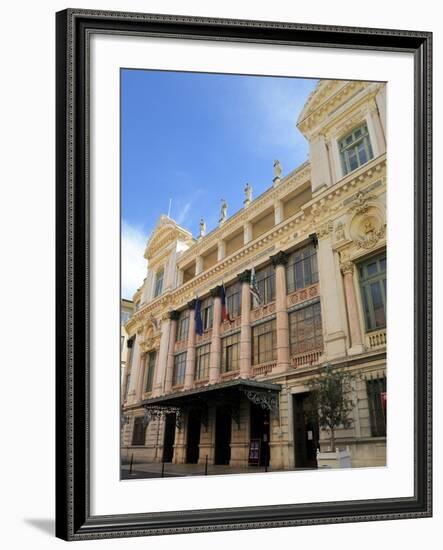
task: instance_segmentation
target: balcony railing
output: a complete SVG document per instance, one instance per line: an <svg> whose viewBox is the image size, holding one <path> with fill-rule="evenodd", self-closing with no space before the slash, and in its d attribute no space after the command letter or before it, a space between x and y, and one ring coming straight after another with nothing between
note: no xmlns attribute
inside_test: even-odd
<svg viewBox="0 0 443 550"><path fill-rule="evenodd" d="M265 363L253 366L252 371L253 375L255 376L266 375L271 372L272 372L272 370L276 365L276 361L272 361L272 362Z"/></svg>
<svg viewBox="0 0 443 550"><path fill-rule="evenodd" d="M291 357L291 363L294 368L305 366L317 365L321 356L323 352L322 348L317 350L313 350L303 353L298 354Z"/></svg>
<svg viewBox="0 0 443 550"><path fill-rule="evenodd" d="M369 349L374 349L382 347L386 347L387 341L386 333L386 329L382 329L377 331L371 332L366 334L366 344Z"/></svg>

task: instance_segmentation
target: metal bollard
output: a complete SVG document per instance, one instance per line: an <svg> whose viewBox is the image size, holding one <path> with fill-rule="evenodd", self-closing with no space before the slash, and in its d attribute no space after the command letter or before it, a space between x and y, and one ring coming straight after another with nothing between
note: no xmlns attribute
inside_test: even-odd
<svg viewBox="0 0 443 550"><path fill-rule="evenodd" d="M133 459L134 455L132 452L131 457L129 469L129 475L133 474L132 473L133 463Z"/></svg>
<svg viewBox="0 0 443 550"><path fill-rule="evenodd" d="M206 455L205 460L205 476L207 476L208 472L208 455Z"/></svg>
<svg viewBox="0 0 443 550"><path fill-rule="evenodd" d="M162 461L162 465L161 476L163 479L164 475L165 463L166 462Z"/></svg>

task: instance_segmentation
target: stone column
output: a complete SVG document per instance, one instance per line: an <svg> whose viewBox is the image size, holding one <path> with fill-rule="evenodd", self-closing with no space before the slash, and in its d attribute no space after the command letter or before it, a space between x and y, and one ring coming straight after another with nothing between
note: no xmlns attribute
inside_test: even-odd
<svg viewBox="0 0 443 550"><path fill-rule="evenodd" d="M270 257L275 269L276 299L276 329L277 351L277 367L274 372L284 372L288 370L290 364L289 355L289 321L287 309L286 271L286 265L288 260L286 252L281 251Z"/></svg>
<svg viewBox="0 0 443 550"><path fill-rule="evenodd" d="M134 404L137 400L137 393L138 381L140 376L141 364L140 349L137 336L133 341L134 348L132 351L132 357L130 370L131 374L128 396L127 400L128 404Z"/></svg>
<svg viewBox="0 0 443 550"><path fill-rule="evenodd" d="M184 389L188 389L192 387L194 382L196 352L195 351L195 306L196 300L194 299L188 303L188 307L190 310L189 322L187 351L186 364L185 374Z"/></svg>
<svg viewBox="0 0 443 550"><path fill-rule="evenodd" d="M155 397L161 395L164 387L167 363L170 331L170 326L171 322L168 313L162 319L160 345L157 351L156 365L155 369L154 378L153 391L152 396Z"/></svg>
<svg viewBox="0 0 443 550"><path fill-rule="evenodd" d="M251 270L246 270L237 276L241 283L241 321L240 344L240 378L249 378L252 370L251 359L251 323L250 316L251 306L250 283Z"/></svg>
<svg viewBox="0 0 443 550"><path fill-rule="evenodd" d="M317 234L318 240L318 248L317 252L321 305L321 310L324 333L324 341L326 358L331 359L346 356L346 351L345 310L344 303L341 303L342 291L340 287L341 279L335 259L331 241L331 234L333 227L332 221L324 224L319 230Z"/></svg>
<svg viewBox="0 0 443 550"><path fill-rule="evenodd" d="M140 353L138 364L137 382L135 396L135 401L137 402L141 401L144 389L144 385L145 373L147 361L147 353Z"/></svg>
<svg viewBox="0 0 443 550"><path fill-rule="evenodd" d="M226 254L226 245L225 241L221 240L218 243L217 257L217 261L220 261L225 258Z"/></svg>
<svg viewBox="0 0 443 550"><path fill-rule="evenodd" d="M348 318L348 322L350 335L350 342L351 346L348 352L350 355L362 353L364 351L364 347L361 330L354 284L353 280L354 264L351 262L346 262L341 264L340 268L343 276L344 287Z"/></svg>
<svg viewBox="0 0 443 550"><path fill-rule="evenodd" d="M244 225L244 244L246 244L252 241L252 226L251 222L246 222Z"/></svg>
<svg viewBox="0 0 443 550"><path fill-rule="evenodd" d="M274 219L275 225L276 225L280 224L283 220L283 204L281 200L277 200L274 204Z"/></svg>
<svg viewBox="0 0 443 550"><path fill-rule="evenodd" d="M172 388L173 375L174 365L174 348L176 339L177 329L177 323L179 316L179 311L170 311L169 314L170 322L169 341L169 345L167 357L167 361L165 377L164 393L170 393Z"/></svg>
<svg viewBox="0 0 443 550"><path fill-rule="evenodd" d="M195 273L196 275L200 274L203 270L203 259L201 256L197 256L196 261Z"/></svg>
<svg viewBox="0 0 443 550"><path fill-rule="evenodd" d="M221 320L221 286L217 286L210 291L213 298L213 319L212 334L210 358L209 379L209 383L213 384L218 382L220 377L221 355L221 338L220 334Z"/></svg>
<svg viewBox="0 0 443 550"><path fill-rule="evenodd" d="M375 158L386 151L385 137L383 131L377 111L375 100L374 102L370 107L365 119L367 123L371 144L373 150L374 158Z"/></svg>

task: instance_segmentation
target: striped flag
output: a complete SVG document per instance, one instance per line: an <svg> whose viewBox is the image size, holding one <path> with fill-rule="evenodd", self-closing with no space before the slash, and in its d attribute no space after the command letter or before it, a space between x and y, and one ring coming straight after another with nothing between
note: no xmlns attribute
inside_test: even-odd
<svg viewBox="0 0 443 550"><path fill-rule="evenodd" d="M201 303L198 297L196 297L195 305L195 309L194 313L195 317L195 330L196 334L201 335L203 334L203 326L201 314Z"/></svg>
<svg viewBox="0 0 443 550"><path fill-rule="evenodd" d="M250 283L250 291L252 295L253 299L253 307L257 307L261 304L261 299L258 287L257 280L254 267L253 266L251 270Z"/></svg>
<svg viewBox="0 0 443 550"><path fill-rule="evenodd" d="M227 321L232 322L232 320L230 317L226 300L226 293L224 283L222 283L221 288L221 306L222 308L221 313L222 321Z"/></svg>

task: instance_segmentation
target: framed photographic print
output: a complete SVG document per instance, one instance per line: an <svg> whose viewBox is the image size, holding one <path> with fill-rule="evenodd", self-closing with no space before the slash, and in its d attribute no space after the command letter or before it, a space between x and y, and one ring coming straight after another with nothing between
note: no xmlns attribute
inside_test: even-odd
<svg viewBox="0 0 443 550"><path fill-rule="evenodd" d="M57 536L67 540L427 517L431 514L431 33L69 9L57 14L57 446Z"/></svg>

